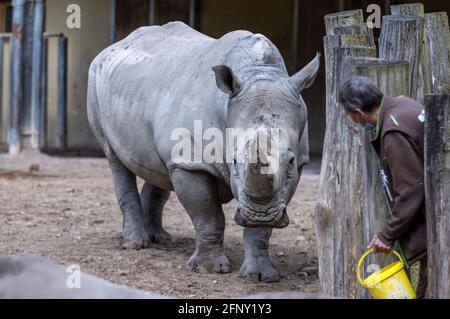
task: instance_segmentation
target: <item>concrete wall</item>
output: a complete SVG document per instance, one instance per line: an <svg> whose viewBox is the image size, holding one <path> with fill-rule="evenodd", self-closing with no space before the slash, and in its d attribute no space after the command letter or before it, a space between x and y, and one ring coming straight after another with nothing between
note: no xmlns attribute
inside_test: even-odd
<svg viewBox="0 0 450 319"><path fill-rule="evenodd" d="M52 32L64 33L68 38L68 102L68 148L95 148L97 145L88 125L86 111L86 97L88 70L90 62L102 49L108 47L110 0L79 0L75 1L69 0L46 0L46 19L45 32ZM52 39L49 44L49 89L48 93L49 105L49 116L48 120L49 126L48 134L50 147L55 141L55 119L57 88L56 72L57 50L56 40ZM69 29L66 24L66 20L69 15L66 11L67 6L72 3L78 3L81 8L81 29Z"/></svg>
<svg viewBox="0 0 450 319"><path fill-rule="evenodd" d="M201 32L216 38L220 37L228 32L236 30L248 30L255 33L261 33L268 37L279 49L287 65L291 65L292 55L292 31L293 9L292 0L270 0L266 1L254 0L240 1L242 0L212 1L205 0L199 2L200 5L199 28Z"/></svg>

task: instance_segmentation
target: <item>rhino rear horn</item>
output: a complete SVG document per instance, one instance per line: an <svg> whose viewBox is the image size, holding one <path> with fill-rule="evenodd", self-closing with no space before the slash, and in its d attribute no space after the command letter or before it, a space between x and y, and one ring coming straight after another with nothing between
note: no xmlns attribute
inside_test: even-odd
<svg viewBox="0 0 450 319"><path fill-rule="evenodd" d="M222 65L218 65L213 67L215 74L216 83L219 89L225 93L234 95L238 93L241 88L241 85L239 80L228 66Z"/></svg>
<svg viewBox="0 0 450 319"><path fill-rule="evenodd" d="M314 82L316 76L319 69L320 63L320 53L317 53L314 59L310 62L302 69L298 72L289 78L288 80L293 87L300 93L305 89L311 86Z"/></svg>

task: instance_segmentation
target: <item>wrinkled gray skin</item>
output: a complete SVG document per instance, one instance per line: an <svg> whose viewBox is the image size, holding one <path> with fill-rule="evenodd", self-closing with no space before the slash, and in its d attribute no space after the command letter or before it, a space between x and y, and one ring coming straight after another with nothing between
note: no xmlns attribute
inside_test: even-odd
<svg viewBox="0 0 450 319"><path fill-rule="evenodd" d="M123 40L107 48L97 56L90 66L88 93L88 117L92 130L103 148L111 167L115 191L123 216L123 231L118 235L123 247L137 249L148 246L150 241L159 242L170 240L170 235L162 228L162 210L171 190L175 192L191 218L196 232L196 250L188 262L191 270L224 273L231 272L230 262L223 252L223 241L225 220L221 205L236 197L239 205L234 220L244 228L245 258L240 270L240 276L267 282L279 280L279 275L269 259L268 249L272 228L284 228L289 222L285 208L295 192L303 166L308 160L307 111L299 92L312 84L319 66L319 55L292 78L288 76L283 59L275 46L263 35L242 31L231 32L218 39L208 37L179 22L173 22L165 25L139 28ZM280 155L279 170L273 175L261 174L262 159L253 164L215 163L177 163L171 157L171 149L180 140L171 140L171 133L176 128L186 128L193 132L194 120L202 120L203 130L213 126L224 132L226 128L280 128ZM139 194L136 184L136 175L147 181Z"/></svg>

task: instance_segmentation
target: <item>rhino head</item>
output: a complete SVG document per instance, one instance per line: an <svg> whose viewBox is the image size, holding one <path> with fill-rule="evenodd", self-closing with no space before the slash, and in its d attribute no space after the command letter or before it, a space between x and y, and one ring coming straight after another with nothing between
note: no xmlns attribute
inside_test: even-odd
<svg viewBox="0 0 450 319"><path fill-rule="evenodd" d="M246 227L260 227L281 228L286 227L290 221L285 208L294 194L304 165L308 160L307 121L306 105L301 96L302 90L312 85L319 67L320 55L318 54L313 60L295 75L289 77L282 70L269 66L256 66L247 69L245 75L239 76L228 66L220 65L213 68L218 88L229 95L225 120L227 128L237 128L250 134L246 136L245 143L233 143L232 149L226 152L232 152L233 160L227 161L230 173L230 184L232 192L238 203L235 220L240 225Z"/></svg>

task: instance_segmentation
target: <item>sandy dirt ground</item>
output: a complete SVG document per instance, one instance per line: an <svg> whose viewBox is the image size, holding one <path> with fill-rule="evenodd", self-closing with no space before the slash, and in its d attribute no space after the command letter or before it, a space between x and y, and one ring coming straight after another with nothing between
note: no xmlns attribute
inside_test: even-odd
<svg viewBox="0 0 450 319"><path fill-rule="evenodd" d="M207 298L238 297L259 292L276 291L300 291L310 293L318 292L317 264L314 225L314 204L318 186L317 169L307 169L303 175L295 196L287 208L292 223L286 228L274 231L271 241L270 253L275 266L281 271L283 278L279 283L254 283L238 277L238 271L244 257L242 237L242 228L236 225L233 220L235 205L234 201L224 206L226 217L225 251L234 267L230 274L212 274L194 273L188 270L186 263L195 248L193 225L173 192L165 208L164 221L165 229L173 236L173 242L168 244L152 244L150 248L136 251L121 249L116 238L117 232L121 229L122 217L114 195L110 171L105 158L92 158L57 157L25 151L14 157L0 152L0 255L23 253L34 253L50 258L63 265L79 264L83 271L114 282L175 297L188 298Z"/></svg>

